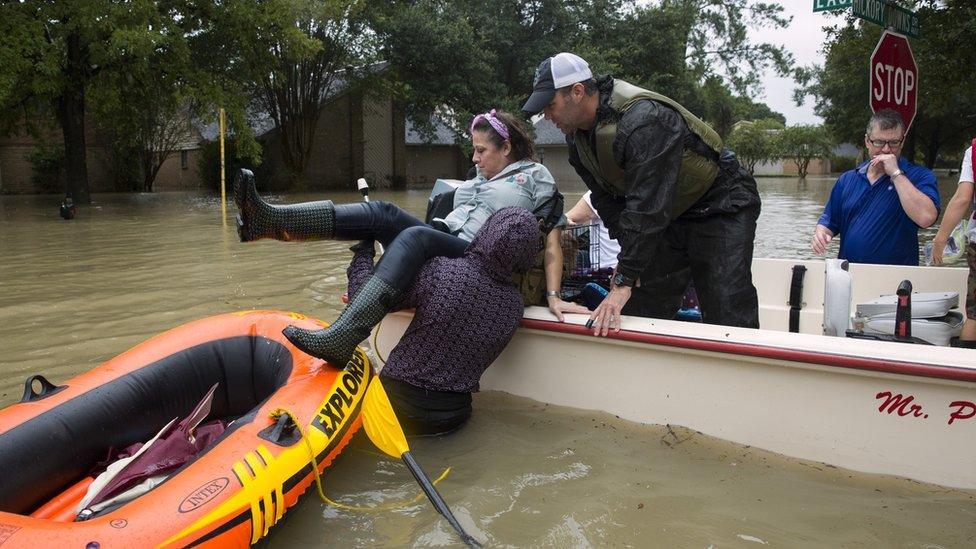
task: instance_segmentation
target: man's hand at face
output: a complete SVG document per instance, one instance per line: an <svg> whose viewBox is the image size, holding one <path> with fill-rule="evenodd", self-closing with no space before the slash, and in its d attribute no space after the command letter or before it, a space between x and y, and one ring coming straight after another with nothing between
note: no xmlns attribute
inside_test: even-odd
<svg viewBox="0 0 976 549"><path fill-rule="evenodd" d="M897 161L897 157L893 154L888 153L886 154L880 154L872 158L870 165L871 168L876 168L880 165L886 174L890 176L900 170L899 169Z"/></svg>

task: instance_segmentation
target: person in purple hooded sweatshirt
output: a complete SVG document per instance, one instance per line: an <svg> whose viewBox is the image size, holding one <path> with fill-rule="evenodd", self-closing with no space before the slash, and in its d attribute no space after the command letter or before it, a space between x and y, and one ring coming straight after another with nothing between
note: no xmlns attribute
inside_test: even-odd
<svg viewBox="0 0 976 549"><path fill-rule="evenodd" d="M480 377L512 338L523 314L523 299L512 281L513 273L523 272L531 266L539 250L539 230L536 218L522 207L506 207L492 214L481 227L461 258L437 257L427 261L394 306L394 310L414 308L415 314L403 337L391 352L380 374L397 416L408 435L435 435L453 431L465 423L471 414L472 392L478 391ZM354 295L374 273L374 241L368 240L353 246L354 256L347 270L349 295Z"/></svg>

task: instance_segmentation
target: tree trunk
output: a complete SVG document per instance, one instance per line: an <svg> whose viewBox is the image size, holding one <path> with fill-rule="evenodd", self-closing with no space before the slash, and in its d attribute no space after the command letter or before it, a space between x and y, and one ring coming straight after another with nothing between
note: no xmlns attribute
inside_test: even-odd
<svg viewBox="0 0 976 549"><path fill-rule="evenodd" d="M91 204L86 158L85 119L85 94L88 48L78 33L72 33L67 38L67 54L66 69L67 83L63 93L59 99L59 119L63 133L65 150L66 194L70 195L76 204Z"/></svg>

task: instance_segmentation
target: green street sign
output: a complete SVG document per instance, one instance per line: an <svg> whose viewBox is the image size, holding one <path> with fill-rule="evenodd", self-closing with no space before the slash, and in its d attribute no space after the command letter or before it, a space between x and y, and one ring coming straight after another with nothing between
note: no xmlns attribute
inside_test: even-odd
<svg viewBox="0 0 976 549"><path fill-rule="evenodd" d="M813 12L830 11L851 7L853 0L814 0L813 5Z"/></svg>
<svg viewBox="0 0 976 549"><path fill-rule="evenodd" d="M896 32L913 37L919 37L919 21L917 15L913 12L896 4L889 0L853 0L853 14L860 18L884 27L890 27Z"/></svg>

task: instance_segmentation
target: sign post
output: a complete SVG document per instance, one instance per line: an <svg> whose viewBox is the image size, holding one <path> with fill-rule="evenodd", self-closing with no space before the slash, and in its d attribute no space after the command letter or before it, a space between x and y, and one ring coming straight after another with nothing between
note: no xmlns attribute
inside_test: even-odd
<svg viewBox="0 0 976 549"><path fill-rule="evenodd" d="M910 127L916 114L918 83L918 69L906 37L886 30L882 35L871 57L870 68L870 105L874 113L888 107L900 113L904 121L906 133Z"/></svg>

